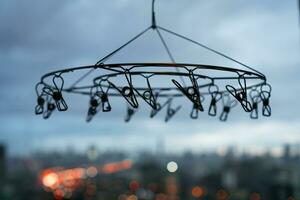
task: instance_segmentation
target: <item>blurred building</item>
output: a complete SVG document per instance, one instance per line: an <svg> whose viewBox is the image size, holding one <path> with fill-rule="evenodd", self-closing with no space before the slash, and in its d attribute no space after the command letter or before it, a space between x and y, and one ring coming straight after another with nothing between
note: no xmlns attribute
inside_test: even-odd
<svg viewBox="0 0 300 200"><path fill-rule="evenodd" d="M4 198L3 194L3 190L5 182L5 177L6 171L5 173L6 169L5 171L6 165L5 146L2 144L0 144L0 199L3 199Z"/></svg>
<svg viewBox="0 0 300 200"><path fill-rule="evenodd" d="M5 165L6 167L5 159L6 161L5 156L5 146L2 144L0 144L0 186L1 184L1 180L4 180L5 172Z"/></svg>
<svg viewBox="0 0 300 200"><path fill-rule="evenodd" d="M98 153L99 155L98 149L96 148L97 147L93 145L89 147L88 148L86 152L86 154L87 156L90 161L95 161L98 157Z"/></svg>
<svg viewBox="0 0 300 200"><path fill-rule="evenodd" d="M284 146L284 150L283 157L285 161L289 161L291 157L291 145L287 144Z"/></svg>

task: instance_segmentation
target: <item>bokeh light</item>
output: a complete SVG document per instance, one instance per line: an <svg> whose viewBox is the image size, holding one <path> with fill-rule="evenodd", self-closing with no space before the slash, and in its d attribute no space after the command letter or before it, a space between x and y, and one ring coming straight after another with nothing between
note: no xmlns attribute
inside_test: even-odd
<svg viewBox="0 0 300 200"><path fill-rule="evenodd" d="M178 166L176 162L172 161L168 163L167 166L167 170L172 173L176 172L178 168Z"/></svg>
<svg viewBox="0 0 300 200"><path fill-rule="evenodd" d="M52 172L50 173L49 173L43 176L45 177L42 178L42 182L45 187L47 187L51 188L55 186L57 183L58 185L59 178L57 174L53 172Z"/></svg>
<svg viewBox="0 0 300 200"><path fill-rule="evenodd" d="M92 166L88 168L87 168L86 172L88 176L92 178L95 177L98 173L98 171L96 167Z"/></svg>
<svg viewBox="0 0 300 200"><path fill-rule="evenodd" d="M192 196L196 198L199 198L204 196L205 192L204 188L203 188L199 186L196 186L192 188Z"/></svg>

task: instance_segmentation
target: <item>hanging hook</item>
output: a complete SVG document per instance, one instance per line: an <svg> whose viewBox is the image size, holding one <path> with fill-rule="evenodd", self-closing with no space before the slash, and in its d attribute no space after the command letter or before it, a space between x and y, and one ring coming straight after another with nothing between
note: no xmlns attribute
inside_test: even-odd
<svg viewBox="0 0 300 200"><path fill-rule="evenodd" d="M155 0L152 0L152 23L151 27L152 29L156 29L157 25L156 27L156 24L155 9L154 8Z"/></svg>

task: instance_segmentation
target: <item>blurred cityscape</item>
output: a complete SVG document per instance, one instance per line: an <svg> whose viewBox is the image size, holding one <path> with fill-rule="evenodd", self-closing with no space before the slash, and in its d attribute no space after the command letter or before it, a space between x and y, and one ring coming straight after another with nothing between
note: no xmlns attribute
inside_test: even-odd
<svg viewBox="0 0 300 200"><path fill-rule="evenodd" d="M156 152L139 152L132 154L121 152L102 152L95 146L91 146L83 153L76 153L70 149L64 152L35 153L25 157L7 156L7 150L4 144L0 146L0 200L54 199L58 200L62 199L117 200L187 200L191 199L216 200L264 200L291 200L300 199L300 150L299 145L288 145L282 146L282 156L274 156L270 153L256 156L245 153L238 153L234 147L230 147L222 152L197 154L190 152L179 154L171 154L164 152L164 143L158 143Z"/></svg>
<svg viewBox="0 0 300 200"><path fill-rule="evenodd" d="M124 152L104 150L94 144L81 153L72 149L52 151L40 149L34 153L23 155L10 154L10 145L2 144L0 139L0 200L197 200L300 200L300 144L287 144L282 146L279 154L275 154L271 150L258 154L238 151L234 146L210 152L197 152L187 151L179 153L171 153L165 150L165 142L158 140L155 151ZM0 74L2 95L1 99L2 133L6 131L3 142L7 142L10 137L17 140L25 140L16 133L23 132L28 122L23 119L26 113L32 113L32 108L28 102L32 102L33 81L43 73L50 70L52 65L70 63L80 63L105 53L107 49L114 48L115 43L105 39L96 44L95 39L104 38L108 33L112 39L115 33L120 34L115 27L120 24L125 34L130 35L129 26L120 19L115 17L116 13L139 28L141 16L134 18L128 14L128 8L144 17L144 11L140 11L142 3L134 5L125 5L123 0L104 5L104 1L85 1L35 1L33 5L27 1L17 1L9 0L0 2L2 28L0 32L2 70ZM167 9L173 12L160 14L166 16L165 24L173 23L175 14L179 32L200 36L214 46L233 49L230 53L258 66L263 66L262 70L268 73L276 90L274 94L275 113L273 123L289 122L299 124L299 114L296 106L299 101L299 41L299 23L295 21L300 9L300 0L296 1L225 1L203 1L194 16L192 12L197 4L190 2L177 4L184 7L168 5ZM190 21L203 25L208 32L214 31L215 41L209 40L202 30L197 31L187 28ZM147 56L152 50L139 49L139 53ZM41 125L37 125L36 121L28 121L38 130ZM185 48L179 46L184 55L189 53ZM299 130L297 125L294 129L297 135ZM190 56L199 57L199 53ZM206 59L204 53L200 59ZM266 138L272 140L272 134ZM208 20L202 20L204 15ZM225 37L225 43L220 42ZM179 8L185 12L178 12ZM100 44L106 48L99 48ZM90 24L93 29L89 29Z"/></svg>

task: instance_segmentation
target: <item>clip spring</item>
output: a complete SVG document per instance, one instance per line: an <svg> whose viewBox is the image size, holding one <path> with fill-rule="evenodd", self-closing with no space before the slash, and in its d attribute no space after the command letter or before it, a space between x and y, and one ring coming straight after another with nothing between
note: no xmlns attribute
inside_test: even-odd
<svg viewBox="0 0 300 200"><path fill-rule="evenodd" d="M209 107L208 114L211 116L216 116L217 114L217 103L222 97L222 93L219 92L219 90L218 86L213 84L214 85L210 85L208 89L211 96L211 101Z"/></svg>
<svg viewBox="0 0 300 200"><path fill-rule="evenodd" d="M235 100L231 100L229 94L227 93L225 94L223 94L223 98L222 99L224 107L223 106L223 111L220 116L220 118L219 116L220 121L227 121L229 113L230 113L231 109L237 105L237 102Z"/></svg>
<svg viewBox="0 0 300 200"><path fill-rule="evenodd" d="M120 89L115 85L112 82L108 81L108 83L118 91L125 99L133 108L138 108L139 105L135 95L134 92L134 88L132 84L132 78L129 70L127 69L125 69L125 76L128 83L128 86L126 86L121 89Z"/></svg>
<svg viewBox="0 0 300 200"><path fill-rule="evenodd" d="M271 92L272 88L271 85L270 85L266 83L267 84L262 85L261 88L260 96L263 103L262 111L262 115L266 117L270 117L271 115L271 107L269 101L269 100L271 96Z"/></svg>
<svg viewBox="0 0 300 200"><path fill-rule="evenodd" d="M250 102L247 99L247 89L246 80L244 76L245 75L239 75L238 80L238 82L241 88L241 91L239 91L234 87L230 85L226 85L226 88L229 93L240 103L245 112L250 112L252 111L252 107Z"/></svg>
<svg viewBox="0 0 300 200"><path fill-rule="evenodd" d="M204 111L203 107L201 103L201 98L200 100L201 95L199 91L199 87L197 83L197 81L193 73L193 70L189 70L189 77L192 83L192 86L185 88L177 81L174 79L172 79L172 81L179 90L194 104L195 108L201 111Z"/></svg>

